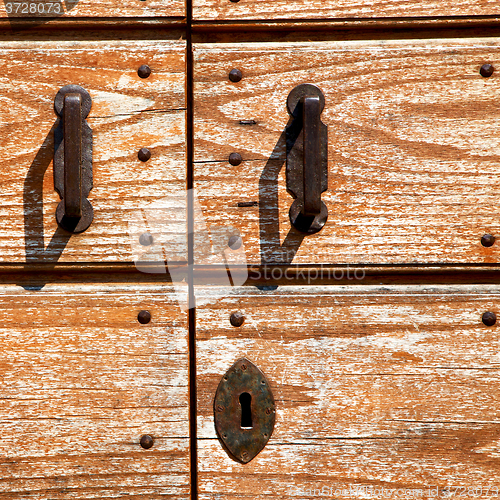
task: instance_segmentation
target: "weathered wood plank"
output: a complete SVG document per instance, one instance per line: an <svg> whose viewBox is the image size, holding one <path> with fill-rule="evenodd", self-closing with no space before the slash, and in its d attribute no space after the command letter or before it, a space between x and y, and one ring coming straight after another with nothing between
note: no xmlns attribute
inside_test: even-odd
<svg viewBox="0 0 500 500"><path fill-rule="evenodd" d="M3 222L0 231L0 246L3 262L76 262L133 261L133 254L129 232L129 221L140 216L140 210L168 196L171 191L185 189L185 43L166 41L59 42L4 42L0 50L0 65L3 69L0 84L0 129L3 139L0 149L0 181L2 185L0 196L0 215ZM94 144L93 166L95 186L88 197L94 208L94 221L87 231L78 235L71 235L58 228L54 213L60 200L54 189L52 166L54 143L53 133L57 118L53 109L54 98L61 87L69 83L81 85L91 94L93 105L88 121L93 130ZM136 154L143 147L148 147L153 155L148 162L140 162ZM141 79L136 70L143 64L148 64L153 72L149 78Z"/></svg>
<svg viewBox="0 0 500 500"><path fill-rule="evenodd" d="M500 47L496 39L399 41L195 45L195 184L208 224L229 224L240 229L249 263L321 263L498 263L498 245L486 249L480 242L485 233L500 235L498 194L500 189L497 172L500 125L496 103L499 90L498 74L484 79L478 72L484 62L500 66ZM287 95L296 85L308 82L321 87L327 102L321 119L329 126L329 187L322 197L328 208L328 223L319 233L308 237L291 228L288 212L294 198L285 189L285 144L284 131L289 118L286 107ZM243 72L242 81L232 84L227 75L233 67ZM244 161L238 166L229 165L228 158L232 152L240 153Z"/></svg>
<svg viewBox="0 0 500 500"><path fill-rule="evenodd" d="M78 499L109 498L159 498L186 499L189 494L189 441L187 328L186 315L179 310L171 285L128 284L50 284L39 290L26 290L13 284L0 287L0 336L1 340L0 369L2 392L0 399L0 478L0 498ZM152 319L149 324L139 324L136 314L143 309L151 311ZM142 449L139 442L143 434L153 435L155 442L151 449Z"/></svg>
<svg viewBox="0 0 500 500"><path fill-rule="evenodd" d="M498 312L499 294L496 286L356 286L304 287L283 286L274 291L260 291L254 287L230 289L200 288L197 293L200 306L197 310L198 447L201 499L272 498L371 498L367 493L353 493L349 488L383 488L397 491L400 498L406 489L422 498L430 498L428 486L438 486L442 497L446 486L483 487L482 498L495 497L500 489L498 454L500 425L499 392L500 345L497 326L487 327L480 321L484 311ZM216 437L213 420L213 397L221 378L229 367L243 356L257 365L269 379L276 402L276 428L266 448L250 464L242 465L229 458ZM236 329L229 322L230 313L241 310L245 317L244 325ZM394 492L385 498L397 498Z"/></svg>
<svg viewBox="0 0 500 500"><path fill-rule="evenodd" d="M112 17L185 17L185 2L181 0L149 0L145 1L131 0L118 1L114 0L105 0L97 2L90 0L60 0L48 1L42 0L18 1L4 0L0 5L0 18L8 17L14 19L24 18L39 19L43 22L43 18L82 17L97 17L101 18Z"/></svg>
<svg viewBox="0 0 500 500"><path fill-rule="evenodd" d="M353 18L407 18L416 17L475 16L498 15L500 11L497 3L493 0L458 0L454 2L450 0L359 0L355 1L345 0L326 0L322 2L312 2L308 0L193 0L193 15L196 20L271 20Z"/></svg>

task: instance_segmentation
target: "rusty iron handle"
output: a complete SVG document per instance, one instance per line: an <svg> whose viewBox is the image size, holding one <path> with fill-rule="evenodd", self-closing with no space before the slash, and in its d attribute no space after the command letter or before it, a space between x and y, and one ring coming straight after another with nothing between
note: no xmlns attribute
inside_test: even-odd
<svg viewBox="0 0 500 500"><path fill-rule="evenodd" d="M321 213L321 186L320 171L321 167L320 148L320 114L321 112L319 96L307 96L303 98L303 208L302 212L304 216L314 216Z"/></svg>
<svg viewBox="0 0 500 500"><path fill-rule="evenodd" d="M65 215L70 218L81 218L82 214L82 174L81 170L82 154L82 129L81 125L82 121L81 95L78 93L67 93L64 98L63 114L64 140L64 195Z"/></svg>
<svg viewBox="0 0 500 500"><path fill-rule="evenodd" d="M309 234L319 231L325 224L328 216L327 207L321 199L321 194L328 188L327 141L327 126L321 122L321 114L325 105L325 97L319 88L311 84L301 84L293 89L290 93L287 100L288 111L292 118L286 130L287 156L287 189L293 196L295 200L290 209L290 222L297 230Z"/></svg>
<svg viewBox="0 0 500 500"><path fill-rule="evenodd" d="M62 199L56 211L56 218L59 225L64 229L70 232L77 233L85 231L93 221L93 209L87 197L92 187L92 131L86 120L91 108L92 101L88 92L80 86L74 85L67 85L58 92L54 102L54 107L61 120L54 134L54 185Z"/></svg>

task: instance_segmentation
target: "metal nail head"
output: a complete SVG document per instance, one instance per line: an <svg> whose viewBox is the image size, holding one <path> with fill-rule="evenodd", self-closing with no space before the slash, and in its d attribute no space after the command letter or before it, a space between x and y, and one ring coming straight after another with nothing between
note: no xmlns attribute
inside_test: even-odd
<svg viewBox="0 0 500 500"><path fill-rule="evenodd" d="M242 156L238 153L231 153L229 157L229 163L233 166L237 166L241 164L242 160Z"/></svg>
<svg viewBox="0 0 500 500"><path fill-rule="evenodd" d="M138 314L138 319L139 323L144 324L146 324L150 322L151 320L151 314L149 311L145 310L141 310Z"/></svg>
<svg viewBox="0 0 500 500"><path fill-rule="evenodd" d="M150 449L154 444L154 439L149 435L143 435L140 440L140 444L142 448L146 449Z"/></svg>
<svg viewBox="0 0 500 500"><path fill-rule="evenodd" d="M139 77L144 79L149 77L151 73L151 69L150 68L148 65L141 65L138 70L137 72Z"/></svg>
<svg viewBox="0 0 500 500"><path fill-rule="evenodd" d="M235 83L240 81L242 78L242 72L238 69L232 69L229 74L229 80Z"/></svg>
<svg viewBox="0 0 500 500"><path fill-rule="evenodd" d="M149 149L147 148L141 148L138 153L138 157L140 161L144 162L148 161L151 157L151 153Z"/></svg>
<svg viewBox="0 0 500 500"><path fill-rule="evenodd" d="M141 234L139 241L142 246L148 246L152 245L154 240L152 235L148 232Z"/></svg>
<svg viewBox="0 0 500 500"><path fill-rule="evenodd" d="M481 77L482 76L486 78L492 76L492 75L494 71L494 67L490 64L483 64L480 70Z"/></svg>
<svg viewBox="0 0 500 500"><path fill-rule="evenodd" d="M493 326L496 322L496 317L495 313L488 311L489 312L485 312L482 316L482 322L487 326Z"/></svg>
<svg viewBox="0 0 500 500"><path fill-rule="evenodd" d="M493 235L489 234L486 234L482 236L481 240L481 244L485 247L490 247L494 244L496 239Z"/></svg>
<svg viewBox="0 0 500 500"><path fill-rule="evenodd" d="M229 238L228 243L229 248L230 248L233 250L238 250L242 245L242 240L240 236L238 236L234 235Z"/></svg>
<svg viewBox="0 0 500 500"><path fill-rule="evenodd" d="M231 314L230 319L231 326L238 327L242 326L245 320L245 316L240 312L239 311Z"/></svg>

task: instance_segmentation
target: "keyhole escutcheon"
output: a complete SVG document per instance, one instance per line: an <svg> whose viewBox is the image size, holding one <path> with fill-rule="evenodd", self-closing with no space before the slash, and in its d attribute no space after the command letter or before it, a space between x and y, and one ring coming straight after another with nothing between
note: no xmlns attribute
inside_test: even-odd
<svg viewBox="0 0 500 500"><path fill-rule="evenodd" d="M275 402L266 377L251 361L245 358L241 358L232 365L220 380L214 399L214 422L217 435L228 453L232 458L241 463L246 464L259 454L271 437L275 422Z"/></svg>

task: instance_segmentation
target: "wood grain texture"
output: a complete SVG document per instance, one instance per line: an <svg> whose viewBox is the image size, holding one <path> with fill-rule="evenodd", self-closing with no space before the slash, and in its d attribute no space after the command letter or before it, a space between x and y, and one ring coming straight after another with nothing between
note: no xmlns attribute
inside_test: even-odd
<svg viewBox="0 0 500 500"><path fill-rule="evenodd" d="M0 286L0 334L1 338L0 371L2 390L0 401L0 455L0 498L77 499L116 498L186 499L189 494L188 390L187 323L185 314L181 313L170 285L52 284L41 287L6 285ZM153 435L156 444L149 450L142 449L138 442L143 434ZM152 319L149 324L139 324L136 314L143 309L151 311Z"/></svg>
<svg viewBox="0 0 500 500"><path fill-rule="evenodd" d="M497 313L500 296L497 286L397 286L377 287L360 286L281 287L271 292L255 288L198 288L197 330L198 440L200 499L329 498L382 498L379 488L394 491L383 498L431 498L428 486L438 487L440 498L447 498L446 487L483 487L483 493L474 498L497 498L500 486L499 382L500 350L498 326L486 327L480 319L487 309ZM213 420L213 398L221 378L232 364L243 356L255 363L269 379L276 402L276 427L268 444L252 462L243 466L229 458L216 437ZM236 328L230 325L229 316L239 310L246 317L243 326ZM361 488L374 488L380 492L371 495Z"/></svg>
<svg viewBox="0 0 500 500"><path fill-rule="evenodd" d="M4 42L0 50L0 64L2 71L0 82L0 129L3 139L0 149L0 180L3 188L0 194L0 213L3 223L0 229L1 262L86 262L133 261L133 243L129 231L129 221L141 217L141 210L168 196L171 191L185 189L185 42L147 41L58 42ZM88 197L94 208L94 221L87 231L78 235L69 234L57 226L55 211L60 199L54 190L52 165L54 144L53 132L57 122L53 107L54 98L61 87L69 83L81 85L91 94L93 104L88 121L93 130L94 144L93 164L94 186ZM138 77L137 70L143 64L148 64L152 70L151 76L145 80ZM147 163L139 161L137 153L143 147L148 147L153 154Z"/></svg>
<svg viewBox="0 0 500 500"><path fill-rule="evenodd" d="M252 264L280 263L309 264L493 263L499 261L498 245L485 249L479 241L485 232L500 236L498 156L500 125L496 102L500 91L498 73L484 79L478 72L484 62L500 66L500 47L496 39L244 44L195 44L195 185L208 225L232 225L240 230L248 260ZM313 83L323 91L327 102L321 120L328 125L329 187L322 197L328 208L328 223L319 233L308 237L290 227L288 212L294 198L285 190L285 128L289 118L285 102L290 91L300 83ZM229 82L228 73L233 67L241 70L244 78L238 83ZM240 152L244 161L238 166L231 166L227 159L232 152ZM241 202L255 206L237 206Z"/></svg>
<svg viewBox="0 0 500 500"><path fill-rule="evenodd" d="M63 19L68 17L81 18L96 17L102 18L111 17L185 17L185 0L125 0L121 1L115 0L105 0L97 2L93 0L53 0L53 2L42 0L18 1L4 0L0 4L0 18L9 18L13 19L26 18L36 19L42 21L47 18Z"/></svg>
<svg viewBox="0 0 500 500"><path fill-rule="evenodd" d="M306 0L236 0L193 0L193 15L195 20L264 20L313 19L352 18L397 18L428 17L498 15L500 11L498 4L495 0L461 0L455 1L445 0L327 0L320 2L313 2Z"/></svg>

